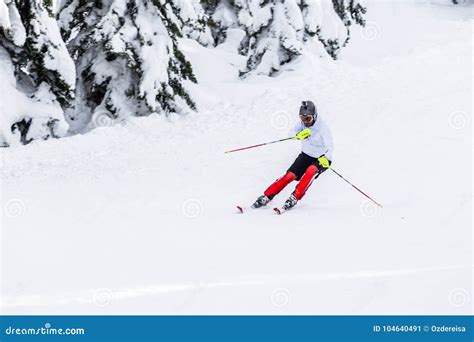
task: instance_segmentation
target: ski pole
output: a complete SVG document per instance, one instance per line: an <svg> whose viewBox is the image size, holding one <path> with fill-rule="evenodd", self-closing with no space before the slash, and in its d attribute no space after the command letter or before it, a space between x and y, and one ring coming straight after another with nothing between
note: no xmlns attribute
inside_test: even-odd
<svg viewBox="0 0 474 342"><path fill-rule="evenodd" d="M374 203L381 208L383 208L383 206L374 200L369 196L353 184L350 182L335 170L331 167L329 167L332 171L346 182L349 184L358 191Z"/></svg>
<svg viewBox="0 0 474 342"><path fill-rule="evenodd" d="M288 140L294 139L296 137L294 136L292 137L291 137L274 141L264 143L256 145L246 147L232 150L224 152L224 153L228 153L245 150L248 149L254 148L266 145L271 144Z"/></svg>

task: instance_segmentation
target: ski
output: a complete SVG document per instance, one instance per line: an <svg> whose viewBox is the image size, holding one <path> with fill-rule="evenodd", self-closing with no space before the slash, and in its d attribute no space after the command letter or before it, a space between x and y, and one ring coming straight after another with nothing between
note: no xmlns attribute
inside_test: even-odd
<svg viewBox="0 0 474 342"><path fill-rule="evenodd" d="M242 214L246 212L251 209L256 209L250 206L248 207L244 206L236 205L237 211L238 214Z"/></svg>
<svg viewBox="0 0 474 342"><path fill-rule="evenodd" d="M290 209L287 209L275 207L275 208L272 209L274 210L276 214L280 215L284 213Z"/></svg>
<svg viewBox="0 0 474 342"><path fill-rule="evenodd" d="M265 206L269 203L271 199L265 196L266 195L261 195L250 207L245 207L237 205L236 206L237 209L240 214L244 213L248 208L253 209L257 209Z"/></svg>
<svg viewBox="0 0 474 342"><path fill-rule="evenodd" d="M237 212L238 214L242 214L246 212L248 209L247 207L243 207L243 206L236 205ZM276 214L280 215L284 213L290 209L287 209L275 207L273 210Z"/></svg>
<svg viewBox="0 0 474 342"><path fill-rule="evenodd" d="M297 204L298 200L293 194L285 201L285 203L282 207L278 208L278 207L273 208L273 209L276 213L280 215L294 207Z"/></svg>
<svg viewBox="0 0 474 342"><path fill-rule="evenodd" d="M236 205L237 212L238 214L242 214L248 212L248 211L257 209L259 208L255 208L251 206L244 206Z"/></svg>
<svg viewBox="0 0 474 342"><path fill-rule="evenodd" d="M288 208L284 208L284 206L279 208L277 207L273 208L273 210L276 214L280 215L292 209L293 207Z"/></svg>

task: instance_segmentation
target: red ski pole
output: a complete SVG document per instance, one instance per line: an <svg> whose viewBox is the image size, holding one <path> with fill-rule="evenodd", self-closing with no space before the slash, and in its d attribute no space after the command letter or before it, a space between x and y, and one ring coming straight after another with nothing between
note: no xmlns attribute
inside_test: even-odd
<svg viewBox="0 0 474 342"><path fill-rule="evenodd" d="M225 153L229 153L233 152L240 151L244 150L258 147L271 144L288 140L294 139L296 137L291 137L274 141L269 142L256 145L246 147L232 150L224 152Z"/></svg>
<svg viewBox="0 0 474 342"><path fill-rule="evenodd" d="M361 190L346 179L344 177L331 167L329 167L333 172L349 184L359 192L370 200L378 206L382 208L383 206L374 200L368 195Z"/></svg>

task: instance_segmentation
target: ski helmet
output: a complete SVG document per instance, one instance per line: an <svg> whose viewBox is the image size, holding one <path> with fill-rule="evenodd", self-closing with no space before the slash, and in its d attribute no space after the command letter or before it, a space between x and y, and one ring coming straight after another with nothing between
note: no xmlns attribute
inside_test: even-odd
<svg viewBox="0 0 474 342"><path fill-rule="evenodd" d="M317 116L317 112L315 104L311 101L303 101L301 106L300 108L299 115L302 116L313 116L313 117L315 120Z"/></svg>

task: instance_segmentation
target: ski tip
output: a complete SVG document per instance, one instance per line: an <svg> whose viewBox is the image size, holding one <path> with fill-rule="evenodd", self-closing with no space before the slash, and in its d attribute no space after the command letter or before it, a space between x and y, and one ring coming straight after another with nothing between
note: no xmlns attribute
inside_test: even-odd
<svg viewBox="0 0 474 342"><path fill-rule="evenodd" d="M242 214L244 211L242 207L240 206L236 206L238 210L238 212Z"/></svg>
<svg viewBox="0 0 474 342"><path fill-rule="evenodd" d="M273 209L279 216L281 213L280 209L275 207L274 209L273 207Z"/></svg>

